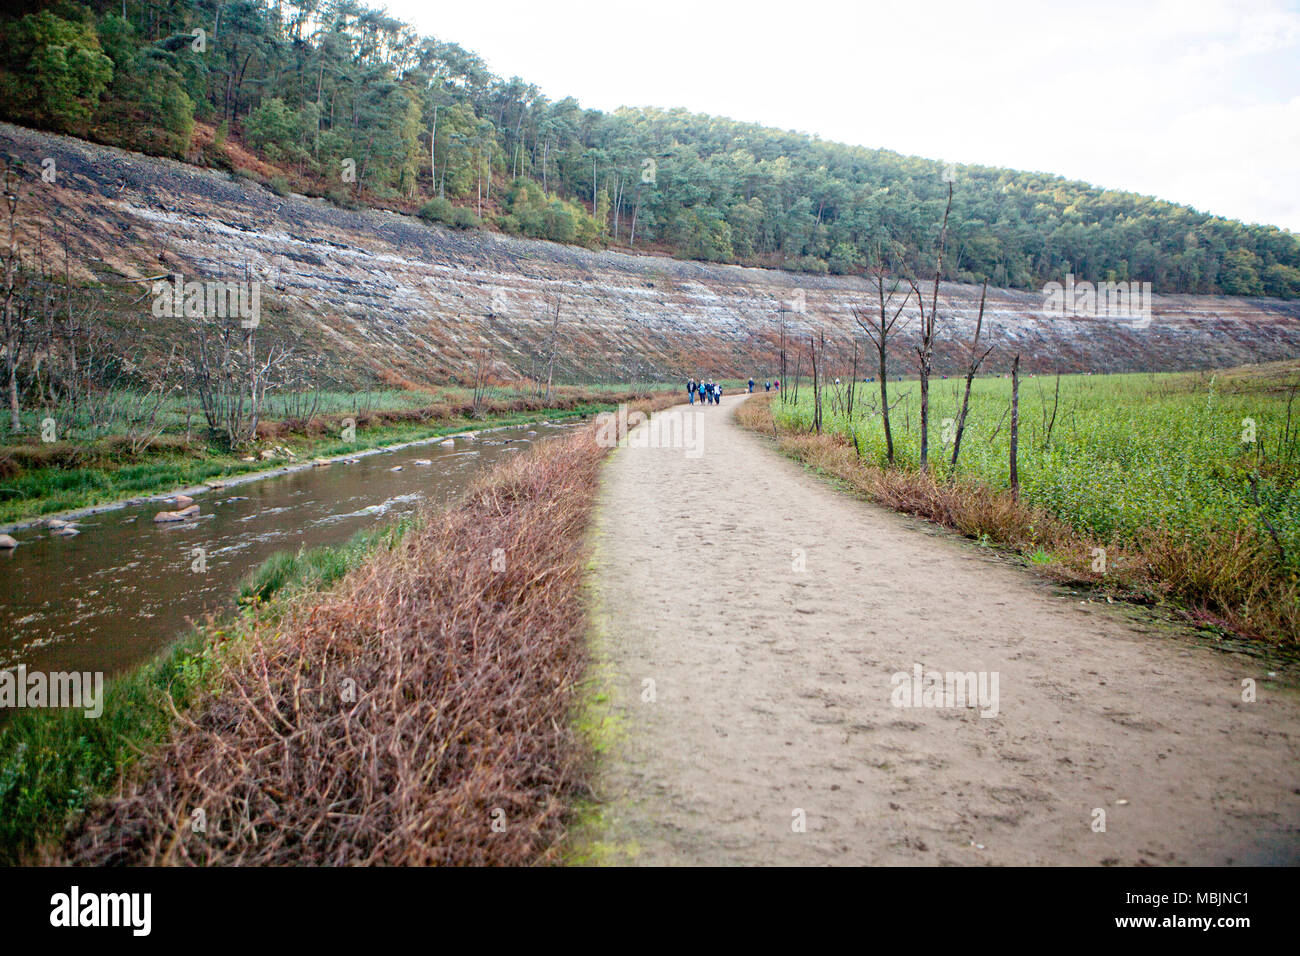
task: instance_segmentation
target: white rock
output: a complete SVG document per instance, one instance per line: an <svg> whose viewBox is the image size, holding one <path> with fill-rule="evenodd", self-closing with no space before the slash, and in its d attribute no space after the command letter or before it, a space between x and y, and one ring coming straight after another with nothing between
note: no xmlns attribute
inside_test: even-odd
<svg viewBox="0 0 1300 956"><path fill-rule="evenodd" d="M15 549L18 545L18 541L8 534L0 534L0 549L6 550Z"/></svg>

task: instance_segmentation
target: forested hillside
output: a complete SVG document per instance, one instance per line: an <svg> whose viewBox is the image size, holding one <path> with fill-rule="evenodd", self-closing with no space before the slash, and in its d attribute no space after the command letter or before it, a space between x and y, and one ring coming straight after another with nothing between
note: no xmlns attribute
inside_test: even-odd
<svg viewBox="0 0 1300 956"><path fill-rule="evenodd" d="M341 205L378 204L463 228L481 227L587 246L609 245L706 260L851 275L879 265L896 272L929 274L947 190L941 163L678 110L624 109L611 113L583 109L572 97L552 102L524 80L495 77L477 56L452 43L418 35L407 24L348 0L114 0L107 2L12 2L0 22L0 114L14 121L220 168L264 181L271 189L328 196ZM1029 289L1071 273L1090 280L1151 280L1156 291L1300 297L1300 239L1287 231L1208 216L1183 206L1040 174L959 164L945 270L947 278Z"/></svg>

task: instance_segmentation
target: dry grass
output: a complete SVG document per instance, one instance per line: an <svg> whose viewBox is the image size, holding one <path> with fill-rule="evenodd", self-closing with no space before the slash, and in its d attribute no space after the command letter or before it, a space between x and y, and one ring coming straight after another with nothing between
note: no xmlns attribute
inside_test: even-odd
<svg viewBox="0 0 1300 956"><path fill-rule="evenodd" d="M487 399L477 408L469 401L442 401L416 408L371 410L357 414L345 412L315 415L311 419L295 418L261 421L258 426L258 438L262 440L283 440L297 436L312 438L338 434L344 422L351 419L358 428L391 426L401 424L464 421L502 415L538 412L550 410L566 411L589 405L643 401L646 393L635 389L618 392L570 387L555 391L549 399L519 396Z"/></svg>
<svg viewBox="0 0 1300 956"><path fill-rule="evenodd" d="M94 806L68 834L62 859L77 864L345 865L529 864L553 860L571 800L582 788L586 753L570 721L585 663L585 613L580 589L599 464L604 452L586 428L492 469L457 506L425 518L392 550L379 552L332 589L267 622L230 652L212 693L177 719L168 743L133 767L117 795ZM193 832L193 811L206 814L206 833ZM661 395L641 408L663 407L677 398Z"/></svg>
<svg viewBox="0 0 1300 956"><path fill-rule="evenodd" d="M943 483L914 470L880 468L860 460L848 440L841 435L775 432L769 400L751 400L738 407L737 420L746 427L776 438L783 453L844 483L855 494L888 507L934 521L971 538L987 540L1031 558L1034 568L1061 581L1098 588L1117 597L1144 602L1174 601L1193 621L1221 626L1245 636L1293 647L1300 641L1300 584L1285 574L1257 529L1244 524L1229 533L1193 540L1160 527L1147 529L1137 540L1100 541L1086 536L1047 512L1012 498L1010 494L971 482ZM1106 573L1093 570L1096 548L1106 549Z"/></svg>

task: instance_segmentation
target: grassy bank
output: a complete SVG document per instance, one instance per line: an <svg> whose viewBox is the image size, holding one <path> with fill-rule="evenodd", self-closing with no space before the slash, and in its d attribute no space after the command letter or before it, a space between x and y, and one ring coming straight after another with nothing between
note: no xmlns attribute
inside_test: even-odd
<svg viewBox="0 0 1300 956"><path fill-rule="evenodd" d="M644 390L564 387L549 401L526 395L502 396L487 401L476 411L470 398L453 389L438 393L384 393L366 396L355 411L336 395L310 415L267 420L259 428L259 442L237 452L196 438L177 418L151 446L134 453L126 436L114 435L74 442L12 444L0 447L0 525L131 498L154 495L215 480L272 469L316 457L334 457L476 428L495 427L591 414L621 402L636 401L645 396ZM347 421L355 423L355 438L343 438ZM297 410L302 403L281 403L280 411ZM273 449L275 457L263 460L260 451Z"/></svg>
<svg viewBox="0 0 1300 956"><path fill-rule="evenodd" d="M602 449L586 428L486 472L461 502L439 513L425 513L400 535L353 542L343 557L328 551L269 560L240 590L244 610L235 624L198 632L159 660L110 685L109 704L99 722L52 713L24 714L0 736L0 816L7 860L38 845L48 860L75 863L536 863L556 860L570 807L582 790L589 755L575 724L576 696L586 665L586 613L580 590L587 563L586 536ZM206 833L191 829L192 810L206 811ZM68 818L74 822L64 841L52 847ZM646 404L661 407L677 399L663 394Z"/></svg>
<svg viewBox="0 0 1300 956"><path fill-rule="evenodd" d="M738 412L741 422L767 435L776 434L785 453L839 480L865 498L939 522L972 538L1012 548L1044 571L1130 599L1174 604L1196 621L1294 648L1300 638L1300 503L1289 494L1300 464L1294 452L1292 368L1222 374L1086 376L1062 377L1058 399L1055 379L1037 378L1021 384L1020 496L1009 493L1008 407L1010 383L1002 378L976 381L956 472L948 466L953 444L945 439L943 419L956 419L960 398L951 380L934 383L930 474L918 472L919 432L915 383L892 383L891 402L902 399L891 415L898 466L888 467L875 384L859 386L855 411L849 417L844 396L827 390L822 434L812 429L812 394L805 385L796 401L752 400ZM1243 420L1253 421L1254 442L1242 442ZM1252 476L1262 502L1257 504L1251 489Z"/></svg>
<svg viewBox="0 0 1300 956"><path fill-rule="evenodd" d="M212 687L227 648L283 617L294 603L310 599L311 593L330 586L373 551L391 548L407 529L402 523L360 533L344 545L277 555L250 574L240 588L241 612L235 617L196 629L154 660L108 683L102 716L87 720L80 711L18 710L0 723L0 865L14 865L46 851L59 839L67 820L80 813L95 796L108 792L139 754L165 740L176 716Z"/></svg>

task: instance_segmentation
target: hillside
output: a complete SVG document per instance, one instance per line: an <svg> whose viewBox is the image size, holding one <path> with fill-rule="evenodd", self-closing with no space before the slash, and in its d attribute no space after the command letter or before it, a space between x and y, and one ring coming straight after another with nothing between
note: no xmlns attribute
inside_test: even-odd
<svg viewBox="0 0 1300 956"><path fill-rule="evenodd" d="M446 229L387 212L343 209L322 200L274 193L245 179L0 123L0 149L27 164L19 216L24 244L34 247L40 235L52 260L62 265L61 231L65 229L71 276L88 291L104 289L107 320L125 340L162 350L177 342L178 322L153 317L146 286L130 281L175 272L192 279L259 278L264 284L262 334L296 342L313 369L346 383L467 380L484 360L501 379L537 375L549 356L555 302L560 302L555 374L562 379L636 379L714 375L771 375L779 312L803 293L807 312L784 314L791 338L824 328L846 358L851 307L871 304L864 278L808 275L604 251L478 232ZM1240 298L1155 295L1149 328L1100 319L1062 319L1045 316L1039 293L990 288L988 312L998 350L990 361L999 373L1017 349L1029 371L1107 371L1203 368L1290 358L1300 354L1300 302ZM938 351L939 371L954 371L977 306L978 286L944 284L940 307L949 324ZM60 172L53 186L33 175L48 156ZM900 369L912 367L906 335L896 343Z"/></svg>
<svg viewBox="0 0 1300 956"><path fill-rule="evenodd" d="M573 98L551 101L525 79L494 76L477 55L350 0L300 2L189 0L168 4L19 0L0 15L0 118L242 174L339 203L418 210L433 221L590 247L658 251L693 260L786 268L813 274L860 274L871 267L932 276L937 229L947 194L941 162L675 109L586 110ZM1044 174L959 164L944 278L1031 290L1072 273L1088 281L1149 281L1158 292L1300 297L1300 238L1268 225L1249 225L1152 198Z"/></svg>

